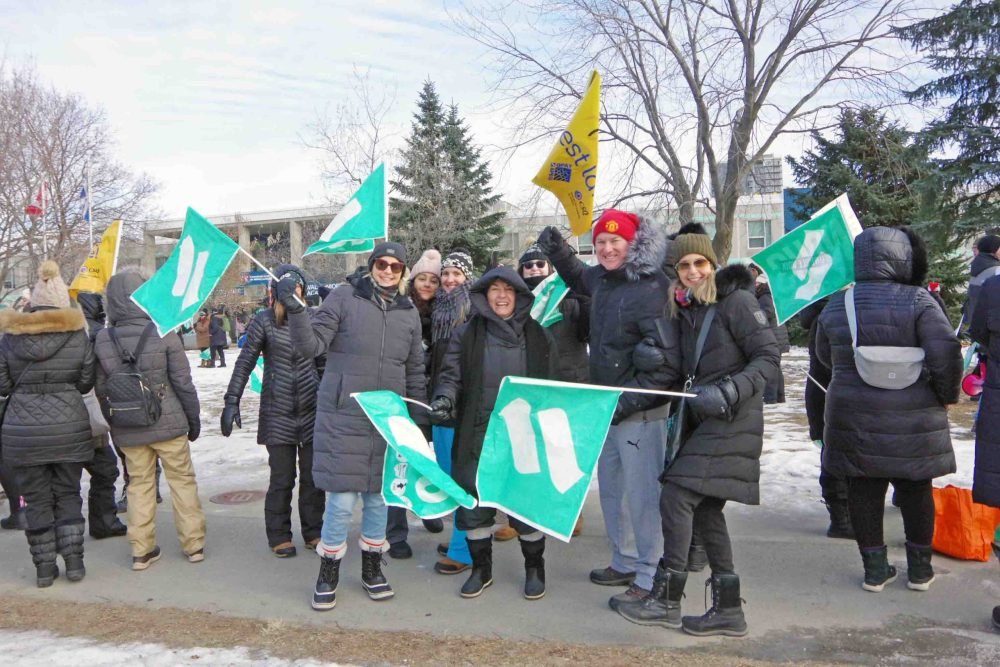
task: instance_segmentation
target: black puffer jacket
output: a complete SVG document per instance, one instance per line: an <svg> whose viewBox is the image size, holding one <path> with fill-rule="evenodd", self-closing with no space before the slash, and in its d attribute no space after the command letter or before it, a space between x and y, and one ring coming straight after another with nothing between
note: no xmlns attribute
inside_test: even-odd
<svg viewBox="0 0 1000 667"><path fill-rule="evenodd" d="M965 324L970 325L974 318L979 296L985 282L1000 274L1000 259L993 255L985 253L980 253L973 258L970 267L970 280L967 290L967 296L963 308L963 315Z"/></svg>
<svg viewBox="0 0 1000 667"><path fill-rule="evenodd" d="M245 343L235 364L226 395L227 400L232 397L239 401L260 356L265 357L258 426L257 443L269 445L296 445L312 443L319 375L316 359L299 354L294 348L288 325L278 326L272 307L257 313L247 328Z"/></svg>
<svg viewBox="0 0 1000 667"><path fill-rule="evenodd" d="M771 290L768 284L764 283L760 283L755 286L755 293L760 309L764 312L773 331L781 353L787 353L790 349L790 342L786 326L784 325L778 325L776 311Z"/></svg>
<svg viewBox="0 0 1000 667"><path fill-rule="evenodd" d="M636 237L630 245L626 261L622 267L609 271L598 265L590 267L583 263L566 243L548 257L558 272L572 289L591 298L589 342L590 356L590 382L608 386L630 386L646 388L662 388L669 381L653 372L641 372L635 366L632 359L633 349L645 337L656 337L655 321L663 312L669 290L669 282L662 270L667 244L665 230L655 221L640 216L640 225ZM636 393L623 393L619 404L627 415L663 402L662 398Z"/></svg>
<svg viewBox="0 0 1000 667"><path fill-rule="evenodd" d="M90 461L94 455L89 416L81 396L94 386L94 352L85 328L85 318L80 310L69 308L41 309L25 313L9 310L0 311L0 331L4 334L0 342L0 395L9 395L20 377L20 382L10 398L2 428L3 460L4 465L22 466Z"/></svg>
<svg viewBox="0 0 1000 667"><path fill-rule="evenodd" d="M664 474L670 482L704 495L747 504L759 504L760 458L763 440L763 392L766 381L776 371L780 356L773 332L754 295L754 280L748 269L740 264L721 269L715 276L717 295L716 312L704 345L694 384L711 384L729 376L738 388L739 399L731 421L713 417L696 424L692 415L687 416L687 435ZM681 355L685 361L681 368L686 369L693 365L696 342L708 308L697 304L680 310L675 323L679 330Z"/></svg>
<svg viewBox="0 0 1000 667"><path fill-rule="evenodd" d="M855 240L855 297L858 345L922 347L925 353L924 371L916 383L902 390L879 389L863 382L856 369L843 292L834 294L819 319L816 343L817 358L833 372L826 399L823 467L834 476L927 480L956 471L945 405L957 402L962 366L960 346L945 316L922 285L926 274L926 253L922 242L906 228L873 227L862 232Z"/></svg>
<svg viewBox="0 0 1000 667"><path fill-rule="evenodd" d="M589 383L589 359L587 343L589 339L590 323L590 298L571 291L560 304L560 311L564 318L547 328L555 341L558 352L559 364L559 381Z"/></svg>
<svg viewBox="0 0 1000 667"><path fill-rule="evenodd" d="M111 433L117 447L141 446L161 442L200 431L200 403L191 376L189 363L179 338L171 332L161 339L154 330L148 337L138 363L139 368L161 395L161 417L155 424L149 427L122 427L111 424ZM146 281L137 271L123 271L113 276L106 287L106 304L108 327L114 327L123 348L133 352L143 331L151 321L148 315L131 300L131 294ZM96 393L107 417L107 396L104 386L106 378L120 366L120 357L106 328L96 337L95 348L98 361Z"/></svg>
<svg viewBox="0 0 1000 667"><path fill-rule="evenodd" d="M318 392L313 446L314 452L313 475L316 486L328 492L380 492L386 444L351 394L364 391L389 390L425 403L426 393L420 319L409 297L397 293L386 308L380 302L368 277L355 274L331 292L310 321L310 314L305 311L289 315L289 324L294 348L307 358L328 355Z"/></svg>
<svg viewBox="0 0 1000 667"><path fill-rule="evenodd" d="M973 501L1000 508L1000 278L994 277L985 283L980 294L975 316L970 326L970 336L986 351L988 358L986 378L976 421L975 463L973 485Z"/></svg>
<svg viewBox="0 0 1000 667"><path fill-rule="evenodd" d="M810 439L816 441L822 441L825 424L824 420L825 402L825 389L829 384L831 377L830 370L817 359L815 346L818 318L829 301L827 297L805 307L797 315L800 326L808 332L808 346L809 362L808 373L812 379L806 378L805 382L804 397ZM817 386L817 382L822 386Z"/></svg>

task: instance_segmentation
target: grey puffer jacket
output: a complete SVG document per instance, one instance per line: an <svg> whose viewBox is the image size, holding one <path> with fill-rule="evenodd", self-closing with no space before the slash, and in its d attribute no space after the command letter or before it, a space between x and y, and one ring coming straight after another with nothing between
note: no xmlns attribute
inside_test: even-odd
<svg viewBox="0 0 1000 667"><path fill-rule="evenodd" d="M354 275L348 284L339 285L329 294L311 320L307 311L291 314L288 319L294 348L304 357L311 358L327 353L325 369L319 387L313 441L313 478L317 487L329 492L380 492L386 444L352 396L354 392L388 390L422 402L426 402L426 386L419 314L408 297L398 293L389 304L382 304L369 277Z"/></svg>
<svg viewBox="0 0 1000 667"><path fill-rule="evenodd" d="M200 403L192 379L188 360L178 336L170 333L161 339L154 330L148 337L138 363L138 368L149 380L161 398L161 417L156 423L148 427L121 427L109 422L114 443L120 447L141 446L166 441L200 431ZM130 295L146 280L137 271L123 271L113 276L107 285L106 296L107 326L115 329L122 346L128 351L134 351L142 332L151 321L148 315L131 300ZM120 357L106 328L96 337L95 348L98 361L96 393L106 417L108 416L107 395L105 388L106 378L121 365Z"/></svg>
<svg viewBox="0 0 1000 667"><path fill-rule="evenodd" d="M924 371L914 385L898 390L879 389L864 383L856 369L843 292L833 295L818 320L815 351L820 362L833 371L826 397L823 468L837 477L899 478L911 480L927 480L956 471L945 405L957 402L962 369L962 359L959 344L945 315L922 285L926 274L926 252L915 253L910 230L875 226L862 232L855 240L855 297L858 345L920 347L925 351Z"/></svg>
<svg viewBox="0 0 1000 667"><path fill-rule="evenodd" d="M12 310L0 311L0 331L4 334L0 342L0 395L11 395L2 427L3 461L4 465L25 466L53 463L82 463L93 459L93 446L89 415L81 396L94 386L94 352L86 331L83 312L72 308L58 308L23 313Z"/></svg>

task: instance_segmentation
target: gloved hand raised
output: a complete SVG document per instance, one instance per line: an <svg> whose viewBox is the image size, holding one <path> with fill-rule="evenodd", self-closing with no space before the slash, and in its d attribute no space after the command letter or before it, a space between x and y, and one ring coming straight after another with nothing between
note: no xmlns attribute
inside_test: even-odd
<svg viewBox="0 0 1000 667"><path fill-rule="evenodd" d="M697 396L687 399L687 403L695 417L701 420L712 418L731 420L739 398L738 390L734 382L727 376L716 383L705 385L694 385L689 391Z"/></svg>
<svg viewBox="0 0 1000 667"><path fill-rule="evenodd" d="M536 243L547 256L551 256L567 244L566 243L559 229L553 226L548 226L542 231L537 240Z"/></svg>
<svg viewBox="0 0 1000 667"><path fill-rule="evenodd" d="M286 276L279 281L275 287L275 299L282 304L288 313L292 314L302 312L305 308L296 293L296 289L299 283L293 276Z"/></svg>
<svg viewBox="0 0 1000 667"><path fill-rule="evenodd" d="M646 372L654 371L663 366L666 362L664 351L656 342L653 338L647 337L638 343L633 351L633 362L636 368L641 371Z"/></svg>
<svg viewBox="0 0 1000 667"><path fill-rule="evenodd" d="M242 428L242 423L239 405L239 400L236 396L225 396L225 403L220 420L220 428L222 433L225 437L229 437L232 433L234 422L238 428Z"/></svg>
<svg viewBox="0 0 1000 667"><path fill-rule="evenodd" d="M433 424L440 424L448 422L452 417L452 410L453 406L452 401L447 397L441 396L436 398L429 404L430 410L427 415Z"/></svg>

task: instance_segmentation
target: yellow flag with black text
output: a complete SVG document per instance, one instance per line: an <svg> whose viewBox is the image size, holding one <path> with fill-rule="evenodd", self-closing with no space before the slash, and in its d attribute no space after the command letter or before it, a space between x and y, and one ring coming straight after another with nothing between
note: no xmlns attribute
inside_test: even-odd
<svg viewBox="0 0 1000 667"><path fill-rule="evenodd" d="M598 151L598 129L600 117L600 74L595 70L591 76L587 89L576 111L532 182L555 194L562 204L568 217L573 235L578 236L590 231L592 225L594 194L597 181Z"/></svg>
<svg viewBox="0 0 1000 667"><path fill-rule="evenodd" d="M103 293L110 278L114 274L117 264L121 233L121 220L114 220L104 232L99 243L93 249L90 256L84 262L68 289L71 297L76 299L78 292Z"/></svg>

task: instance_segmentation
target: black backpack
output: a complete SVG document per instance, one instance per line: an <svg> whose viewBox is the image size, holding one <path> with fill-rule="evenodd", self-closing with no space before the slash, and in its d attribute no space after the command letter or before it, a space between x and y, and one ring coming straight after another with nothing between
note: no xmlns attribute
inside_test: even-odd
<svg viewBox="0 0 1000 667"><path fill-rule="evenodd" d="M134 352L130 353L120 343L115 328L107 329L110 338L118 353L121 363L114 371L110 372L105 383L104 401L109 422L114 427L145 427L153 425L159 420L161 413L161 394L156 391L150 381L138 368L138 359L155 325L150 322L142 332Z"/></svg>

